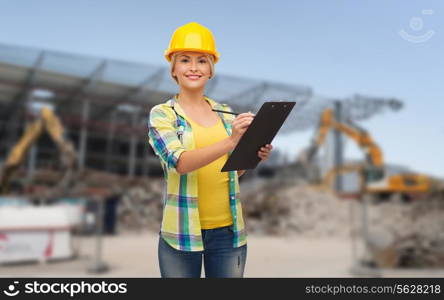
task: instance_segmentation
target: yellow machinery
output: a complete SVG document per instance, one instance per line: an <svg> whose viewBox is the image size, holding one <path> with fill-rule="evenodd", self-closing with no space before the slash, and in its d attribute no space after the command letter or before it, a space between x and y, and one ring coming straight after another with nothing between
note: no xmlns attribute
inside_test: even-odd
<svg viewBox="0 0 444 300"><path fill-rule="evenodd" d="M58 187L66 187L72 177L72 173L74 169L77 155L71 142L64 139L64 129L59 119L51 109L45 107L41 109L41 117L27 127L23 135L10 152L1 170L0 189L0 194L8 193L9 187L9 182L12 176L24 159L26 154L30 148L41 135L46 130L57 146L61 154L61 164L64 174L59 183Z"/></svg>
<svg viewBox="0 0 444 300"><path fill-rule="evenodd" d="M364 164L357 164L345 165L329 170L323 179L323 184L330 187L333 179L339 174L350 172L357 172L360 176L361 189L365 194L370 194L376 199L381 199L390 198L394 196L404 199L409 199L412 197L424 195L434 190L435 181L426 175L413 173L406 173L387 176L384 171L384 164L382 152L378 146L373 140L367 131L351 123L342 123L335 120L333 110L329 108L322 113L317 134L311 145L302 157L302 162L305 167L312 168L312 160L319 147L323 144L330 129L335 129L343 133L357 143L359 147L365 151L366 159Z"/></svg>

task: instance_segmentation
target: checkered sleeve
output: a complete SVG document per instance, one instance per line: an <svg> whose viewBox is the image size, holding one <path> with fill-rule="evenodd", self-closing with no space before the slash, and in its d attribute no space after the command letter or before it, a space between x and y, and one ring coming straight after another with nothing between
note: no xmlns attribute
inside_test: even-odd
<svg viewBox="0 0 444 300"><path fill-rule="evenodd" d="M169 116L162 108L155 106L150 112L148 120L148 134L149 142L155 153L160 159L162 164L169 170L178 173L176 168L180 155L186 150L181 141L179 140L178 133L173 125L175 120L174 117Z"/></svg>

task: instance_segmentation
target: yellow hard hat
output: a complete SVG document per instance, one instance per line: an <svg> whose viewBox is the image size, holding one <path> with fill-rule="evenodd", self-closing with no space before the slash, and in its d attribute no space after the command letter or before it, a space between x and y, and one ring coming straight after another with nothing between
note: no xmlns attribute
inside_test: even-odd
<svg viewBox="0 0 444 300"><path fill-rule="evenodd" d="M217 53L214 36L211 31L207 28L195 22L191 22L176 29L171 39L168 49L164 53L166 59L170 62L172 53L180 51L193 51L206 53L210 54L214 56L214 63L218 62L220 55L218 51Z"/></svg>

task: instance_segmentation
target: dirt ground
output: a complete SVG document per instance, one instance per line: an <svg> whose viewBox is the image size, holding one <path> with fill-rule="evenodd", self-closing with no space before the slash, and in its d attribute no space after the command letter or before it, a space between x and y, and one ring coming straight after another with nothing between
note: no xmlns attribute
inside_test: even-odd
<svg viewBox="0 0 444 300"><path fill-rule="evenodd" d="M270 277L274 278L287 277L356 277L351 271L353 264L351 239L342 237L322 238L310 238L294 236L287 237L260 236L249 234L248 239L248 253L244 277ZM76 258L60 261L52 261L44 263L28 263L9 265L0 265L0 277L160 277L157 256L157 232L146 231L142 233L129 233L104 237L102 247L102 262L108 267L108 271L101 273L92 273L88 271L91 267L95 266L95 257L97 243L95 237L83 237L76 240L76 244L79 248L79 254ZM443 276L443 272L404 272L391 273L392 277L426 277Z"/></svg>

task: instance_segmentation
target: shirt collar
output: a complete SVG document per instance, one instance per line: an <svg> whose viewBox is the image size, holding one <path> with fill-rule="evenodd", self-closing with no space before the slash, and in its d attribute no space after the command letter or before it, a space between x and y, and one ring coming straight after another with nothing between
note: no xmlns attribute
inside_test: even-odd
<svg viewBox="0 0 444 300"><path fill-rule="evenodd" d="M185 118L185 114L181 107L180 106L177 98L177 94L169 100L169 106L173 108L176 112L178 114ZM222 105L215 101L205 96L204 95L204 99L209 103L212 108L213 109L220 110L224 110L224 108ZM223 113L217 113L222 117L225 121L225 117Z"/></svg>

